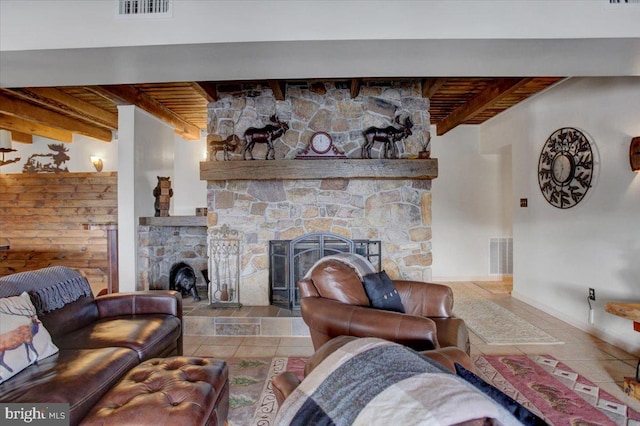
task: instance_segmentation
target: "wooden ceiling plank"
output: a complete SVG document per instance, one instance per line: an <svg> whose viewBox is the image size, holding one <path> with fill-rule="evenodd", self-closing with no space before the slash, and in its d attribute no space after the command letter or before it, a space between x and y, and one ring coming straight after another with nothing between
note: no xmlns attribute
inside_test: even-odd
<svg viewBox="0 0 640 426"><path fill-rule="evenodd" d="M350 89L350 93L351 99L354 99L359 95L362 83L362 79L356 78L352 79L351 80Z"/></svg>
<svg viewBox="0 0 640 426"><path fill-rule="evenodd" d="M103 128L96 127L67 116L33 104L17 98L7 95L5 89L0 92L0 112L25 119L31 121L53 128L65 130L72 133L76 133L96 139L108 142L112 141L112 132Z"/></svg>
<svg viewBox="0 0 640 426"><path fill-rule="evenodd" d="M23 142L15 136L16 134L35 135L63 142L69 143L73 141L73 132L50 127L15 116L0 113L0 127L11 131L15 141Z"/></svg>
<svg viewBox="0 0 640 426"><path fill-rule="evenodd" d="M155 99L131 86L132 85L110 85L108 86L96 86L91 88L92 91L110 99L120 105L134 105L156 117L174 128L175 132L182 137L189 140L200 140L200 129L195 125L186 121Z"/></svg>
<svg viewBox="0 0 640 426"><path fill-rule="evenodd" d="M212 102L216 102L218 99L218 92L216 89L216 85L211 83L207 81L196 81L192 83L192 87L204 98L207 100L207 103Z"/></svg>
<svg viewBox="0 0 640 426"><path fill-rule="evenodd" d="M268 80L268 84L271 89L276 100L281 101L285 101L286 91L286 82L282 80L277 80L272 79Z"/></svg>
<svg viewBox="0 0 640 426"><path fill-rule="evenodd" d="M70 115L79 119L87 121L94 125L107 128L110 130L117 130L118 124L118 118L117 113L112 113L66 93L54 87L43 87L41 88L25 88L12 90L12 93L43 106L64 114Z"/></svg>
<svg viewBox="0 0 640 426"><path fill-rule="evenodd" d="M422 80L422 98L430 98L434 96L447 81L447 78L427 78Z"/></svg>
<svg viewBox="0 0 640 426"><path fill-rule="evenodd" d="M491 107L502 98L507 95L530 82L532 78L515 79L517 78L506 78L502 79L497 79L486 87L483 91L466 103L457 108L446 117L436 124L437 130L437 135L440 136L444 134L478 114Z"/></svg>

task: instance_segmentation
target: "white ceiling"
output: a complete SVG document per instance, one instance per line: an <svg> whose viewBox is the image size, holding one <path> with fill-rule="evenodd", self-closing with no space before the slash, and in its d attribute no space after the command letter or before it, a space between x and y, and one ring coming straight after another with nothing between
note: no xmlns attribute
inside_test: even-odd
<svg viewBox="0 0 640 426"><path fill-rule="evenodd" d="M612 5L606 0L502 1L468 0L396 1L175 1L171 19L121 19L114 16L116 0L46 1L12 1L0 0L0 87L114 84L125 83L292 78L443 76L603 76L640 75L640 4Z"/></svg>

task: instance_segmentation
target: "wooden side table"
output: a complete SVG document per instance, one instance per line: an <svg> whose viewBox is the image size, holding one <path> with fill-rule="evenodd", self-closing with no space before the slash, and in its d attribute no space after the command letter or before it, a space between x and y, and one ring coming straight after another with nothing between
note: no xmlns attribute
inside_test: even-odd
<svg viewBox="0 0 640 426"><path fill-rule="evenodd" d="M633 321L633 326L635 331L640 332L640 303L631 303L609 302L605 304L605 311L611 314ZM624 392L628 395L636 399L640 400L640 362L639 360L636 370L636 374L635 378L629 377L625 377L624 386Z"/></svg>

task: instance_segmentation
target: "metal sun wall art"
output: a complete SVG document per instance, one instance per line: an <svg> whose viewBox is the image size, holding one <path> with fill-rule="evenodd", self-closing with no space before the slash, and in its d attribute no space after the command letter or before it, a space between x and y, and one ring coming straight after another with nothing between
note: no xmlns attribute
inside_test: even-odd
<svg viewBox="0 0 640 426"><path fill-rule="evenodd" d="M538 169L538 179L540 189L544 197L552 206L562 209L567 209L575 206L584 198L592 184L594 176L594 153L592 145L584 133L574 128L567 127L556 130L547 140L543 147L539 158Z"/></svg>
<svg viewBox="0 0 640 426"><path fill-rule="evenodd" d="M237 230L233 230L226 224L218 228L210 228L208 232L209 262L209 286L208 293L210 306L215 308L236 307L240 307L239 298L240 259L241 239Z"/></svg>

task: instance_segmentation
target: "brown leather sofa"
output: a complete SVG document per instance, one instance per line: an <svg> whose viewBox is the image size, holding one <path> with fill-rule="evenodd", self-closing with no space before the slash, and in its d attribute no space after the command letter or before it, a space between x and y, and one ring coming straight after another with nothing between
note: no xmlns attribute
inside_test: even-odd
<svg viewBox="0 0 640 426"><path fill-rule="evenodd" d="M66 403L70 405L69 420L71 425L79 424L97 402L131 370L143 362L152 358L182 355L182 296L176 291L159 291L111 294L94 298L90 292L49 312L39 313L38 318L50 334L53 342L59 349L59 353L39 361L0 384L0 403ZM78 273L68 268L54 267L0 277L0 298L18 295L26 290L34 301L33 291L38 283L38 291L45 287L49 279L52 288L60 288L60 283L78 280ZM210 424L223 424L226 419L226 408L222 414ZM175 400L185 399L183 394L175 394ZM221 393L225 390L218 387L215 391ZM226 374L226 365L220 367ZM167 395L165 400L171 400L171 395Z"/></svg>
<svg viewBox="0 0 640 426"><path fill-rule="evenodd" d="M329 257L315 265L310 274L298 282L301 296L301 314L309 328L314 347L317 351L326 342L337 336L376 337L402 344L419 351L451 347L455 347L469 354L470 350L469 333L463 320L452 315L453 293L450 287L437 284L403 280L391 280L399 293L406 313L394 312L372 308L359 275L351 266L339 260Z"/></svg>

